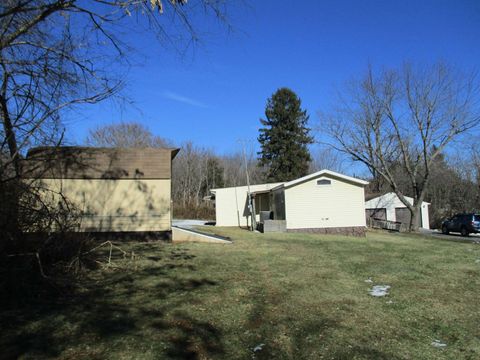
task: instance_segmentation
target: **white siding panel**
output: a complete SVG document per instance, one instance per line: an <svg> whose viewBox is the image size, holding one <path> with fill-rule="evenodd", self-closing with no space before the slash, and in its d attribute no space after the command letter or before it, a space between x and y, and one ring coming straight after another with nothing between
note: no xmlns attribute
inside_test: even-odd
<svg viewBox="0 0 480 360"><path fill-rule="evenodd" d="M335 178L323 177L314 179L286 189L285 193L286 213L287 229L316 228L345 227L366 226L365 214L364 187L360 185L355 185ZM317 180L326 179L332 180L330 185L317 185Z"/></svg>
<svg viewBox="0 0 480 360"><path fill-rule="evenodd" d="M246 219L243 214L247 204L247 192L246 187L237 187L235 188L217 189L215 195L216 221L216 226L247 226Z"/></svg>
<svg viewBox="0 0 480 360"><path fill-rule="evenodd" d="M244 227L249 225L248 214L248 204L247 200L248 190L248 186L242 186L236 187L214 189L215 195L216 219L216 226L239 226ZM279 185L281 183L276 183L272 184L267 184L251 185L250 190L251 192L268 190ZM257 214L257 220L259 220L259 216Z"/></svg>

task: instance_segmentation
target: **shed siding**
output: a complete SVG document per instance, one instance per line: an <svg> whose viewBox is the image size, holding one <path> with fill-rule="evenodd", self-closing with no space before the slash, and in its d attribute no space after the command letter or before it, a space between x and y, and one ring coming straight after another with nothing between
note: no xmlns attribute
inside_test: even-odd
<svg viewBox="0 0 480 360"><path fill-rule="evenodd" d="M384 208L378 208L374 209L366 209L366 216L367 222L369 218L379 219L383 220L387 220L386 211L386 209Z"/></svg>
<svg viewBox="0 0 480 360"><path fill-rule="evenodd" d="M82 214L81 218L80 231L104 232L125 231L171 231L171 179L123 179L119 180L105 179L43 179L35 181L40 181L43 187L52 191L45 191L45 199L55 205L61 199L53 193L61 193Z"/></svg>
<svg viewBox="0 0 480 360"><path fill-rule="evenodd" d="M398 221L396 211L397 208L407 208L401 201L395 193L391 192L372 199L365 202L365 208L368 209L386 208L386 219L390 221ZM423 228L429 229L429 203L423 201L421 208L421 223ZM406 196L407 201L412 204L414 200L410 197Z"/></svg>
<svg viewBox="0 0 480 360"><path fill-rule="evenodd" d="M313 179L289 188L285 189L285 196L287 229L301 229L366 226L365 215L364 188L362 185L352 184L339 179L324 176L322 177ZM327 179L331 180L331 185L317 185L317 181L321 179Z"/></svg>
<svg viewBox="0 0 480 360"><path fill-rule="evenodd" d="M424 202L422 205L421 211L422 221L422 227L426 229L430 229L429 214L429 206L428 204Z"/></svg>
<svg viewBox="0 0 480 360"><path fill-rule="evenodd" d="M411 220L411 214L407 207L400 207L399 208L395 208L395 213L396 221L401 223L405 225L409 225ZM422 216L418 217L417 222L418 227L422 227Z"/></svg>

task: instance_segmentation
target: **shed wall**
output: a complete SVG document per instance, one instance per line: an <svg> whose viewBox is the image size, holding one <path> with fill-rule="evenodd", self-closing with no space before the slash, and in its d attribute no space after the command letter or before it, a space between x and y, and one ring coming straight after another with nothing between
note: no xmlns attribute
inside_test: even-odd
<svg viewBox="0 0 480 360"><path fill-rule="evenodd" d="M365 208L367 209L386 208L386 220L393 221L398 221L396 214L396 208L407 208L401 201L395 193L391 192L378 197L365 202ZM427 202L423 202L421 208L421 223L423 228L428 229L430 228L429 223L429 205ZM413 199L410 197L406 197L407 201L413 204Z"/></svg>
<svg viewBox="0 0 480 360"><path fill-rule="evenodd" d="M51 202L54 206L60 199L60 192L81 214L80 231L104 232L127 231L171 231L171 179L122 179L118 180L108 179L44 179L38 180L46 190L44 194L45 200Z"/></svg>

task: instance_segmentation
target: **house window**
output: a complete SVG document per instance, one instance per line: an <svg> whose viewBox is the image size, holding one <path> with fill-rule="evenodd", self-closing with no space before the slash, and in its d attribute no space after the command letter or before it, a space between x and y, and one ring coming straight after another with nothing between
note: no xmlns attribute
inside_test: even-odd
<svg viewBox="0 0 480 360"><path fill-rule="evenodd" d="M319 179L321 180L317 180L317 185L331 185L331 180L323 179Z"/></svg>

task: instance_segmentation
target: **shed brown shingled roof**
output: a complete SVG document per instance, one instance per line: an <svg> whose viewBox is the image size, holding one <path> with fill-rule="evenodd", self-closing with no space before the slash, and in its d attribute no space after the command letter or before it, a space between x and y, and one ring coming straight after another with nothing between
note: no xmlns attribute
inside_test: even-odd
<svg viewBox="0 0 480 360"><path fill-rule="evenodd" d="M171 162L180 149L166 148L104 148L69 146L66 147L39 147L28 150L27 156L23 161L23 178L57 178L80 179L171 179Z"/></svg>

